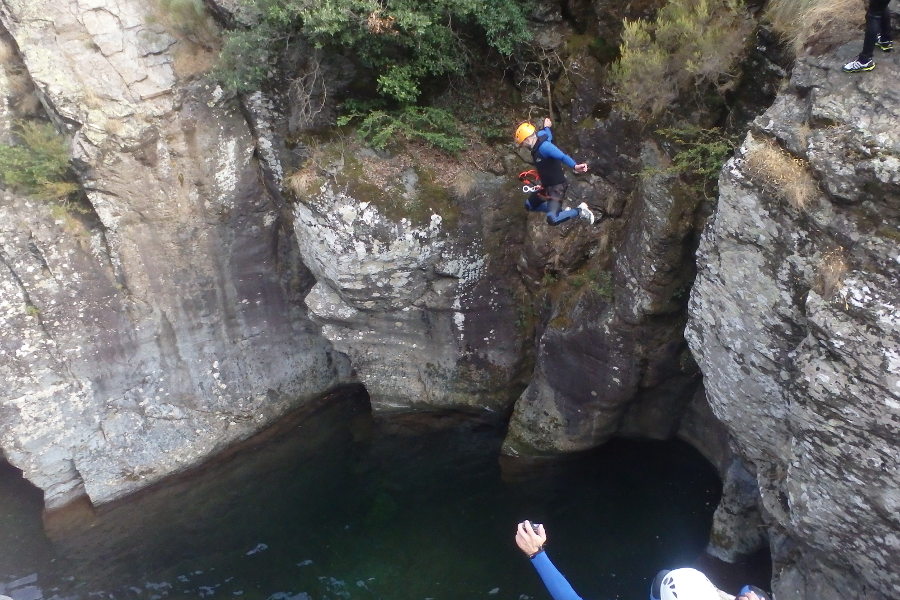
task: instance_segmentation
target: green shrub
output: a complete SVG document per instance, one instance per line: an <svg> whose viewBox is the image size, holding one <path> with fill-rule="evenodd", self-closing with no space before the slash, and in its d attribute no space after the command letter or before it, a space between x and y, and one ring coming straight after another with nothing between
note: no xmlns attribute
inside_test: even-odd
<svg viewBox="0 0 900 600"><path fill-rule="evenodd" d="M366 113L353 113L338 118L338 125L345 125L354 120L360 120L356 131L375 148L383 149L393 142L400 141L420 141L454 155L465 147L466 141L460 134L460 126L452 114L445 110L433 107L424 107L408 106L395 111L373 110Z"/></svg>
<svg viewBox="0 0 900 600"><path fill-rule="evenodd" d="M15 145L0 144L0 176L5 184L17 191L42 199L54 201L65 201L79 188L72 180L69 159L69 150L65 138L57 133L52 124L38 121L21 121L16 124L14 131L19 143Z"/></svg>
<svg viewBox="0 0 900 600"><path fill-rule="evenodd" d="M218 34L218 29L213 19L207 11L203 0L159 0L158 9L148 17L149 22L160 22L174 32L204 47L209 48L213 47Z"/></svg>
<svg viewBox="0 0 900 600"><path fill-rule="evenodd" d="M226 90L233 92L247 92L257 90L273 68L270 64L272 51L270 46L274 44L273 39L277 34L276 29L264 21L256 27L227 32L218 61L212 73L213 78Z"/></svg>
<svg viewBox="0 0 900 600"><path fill-rule="evenodd" d="M688 125L680 128L659 128L656 132L675 146L675 152L672 156L672 166L665 171L684 177L694 190L708 197L713 194L722 166L731 155L738 143L738 137L732 134L728 134L719 128L710 128L706 129Z"/></svg>
<svg viewBox="0 0 900 600"><path fill-rule="evenodd" d="M731 71L742 55L752 24L740 0L670 0L658 13L655 21L640 19L633 21L625 20L619 59L613 64L610 74L611 80L617 90L621 106L625 112L638 119L651 119L657 117L685 92L692 90L702 93L708 85L722 92L733 79Z"/></svg>
<svg viewBox="0 0 900 600"><path fill-rule="evenodd" d="M160 8L168 14L177 22L187 27L206 22L206 11L202 0L160 0Z"/></svg>
<svg viewBox="0 0 900 600"><path fill-rule="evenodd" d="M472 60L486 46L505 56L511 55L516 44L531 38L526 19L529 2L525 0L494 0L490 3L471 0L323 0L243 0L246 9L258 15L257 24L248 29L231 32L226 37L218 73L221 84L233 92L253 91L259 87L276 64L281 52L296 34L317 47L336 53L350 52L359 63L373 72L377 87L375 91L383 97L404 104L414 103L419 97L424 83L441 76L464 74Z"/></svg>

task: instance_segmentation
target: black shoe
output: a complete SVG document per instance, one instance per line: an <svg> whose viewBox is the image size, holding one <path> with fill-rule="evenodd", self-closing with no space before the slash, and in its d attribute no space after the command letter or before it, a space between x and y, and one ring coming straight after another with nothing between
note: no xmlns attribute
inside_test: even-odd
<svg viewBox="0 0 900 600"><path fill-rule="evenodd" d="M875 45L880 49L885 52L889 52L893 50L894 46L893 40L882 40L881 35L878 35L876 39Z"/></svg>

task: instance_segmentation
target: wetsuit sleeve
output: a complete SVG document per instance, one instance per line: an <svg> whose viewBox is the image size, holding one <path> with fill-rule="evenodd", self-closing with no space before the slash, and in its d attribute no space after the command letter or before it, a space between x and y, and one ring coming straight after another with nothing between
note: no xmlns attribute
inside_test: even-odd
<svg viewBox="0 0 900 600"><path fill-rule="evenodd" d="M555 159L559 160L571 168L573 168L576 164L575 160L561 150L551 142L549 138L538 147L538 152L542 157L550 159Z"/></svg>
<svg viewBox="0 0 900 600"><path fill-rule="evenodd" d="M545 551L541 551L531 559L532 563L550 594L553 600L582 600L558 569L553 564L550 560Z"/></svg>

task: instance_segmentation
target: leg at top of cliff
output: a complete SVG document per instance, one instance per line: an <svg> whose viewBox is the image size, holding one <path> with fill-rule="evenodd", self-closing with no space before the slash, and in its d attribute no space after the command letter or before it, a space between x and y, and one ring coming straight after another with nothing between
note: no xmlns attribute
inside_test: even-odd
<svg viewBox="0 0 900 600"><path fill-rule="evenodd" d="M893 44L888 7L890 0L870 0L866 16L866 25L863 48L859 56L855 59L844 65L843 70L849 73L853 73L871 71L876 67L873 55L876 47L885 52L893 51Z"/></svg>

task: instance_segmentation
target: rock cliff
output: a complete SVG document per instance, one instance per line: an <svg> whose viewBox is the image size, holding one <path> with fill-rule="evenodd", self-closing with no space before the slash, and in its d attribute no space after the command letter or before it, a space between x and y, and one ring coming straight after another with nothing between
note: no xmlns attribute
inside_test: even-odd
<svg viewBox="0 0 900 600"><path fill-rule="evenodd" d="M704 375L708 401L756 479L762 515L768 531L775 570L774 591L779 598L893 598L900 590L900 363L900 288L898 284L900 193L900 96L896 89L900 60L880 55L877 72L856 78L839 71L857 48L847 46L832 56L799 60L788 87L765 114L757 118L737 156L722 170L718 208L705 232L697 257L699 272L691 294L687 338Z"/></svg>
<svg viewBox="0 0 900 600"><path fill-rule="evenodd" d="M444 190L429 182L434 175L423 166L401 168L402 157L384 158L363 151L352 158L342 151L330 160L311 161L293 177L302 183L301 197L294 207L294 225L302 258L318 281L305 299L312 318L322 326L322 334L349 357L357 376L366 386L375 411L423 409L484 409L503 415L514 398L522 372L526 330L518 314L522 293L515 274L514 252L522 227L511 227L500 207L505 198L499 177L481 176L460 192ZM379 175L389 179L377 187L368 182Z"/></svg>
<svg viewBox="0 0 900 600"><path fill-rule="evenodd" d="M236 105L219 105L216 89L192 82L191 70L210 62L207 50L168 34L151 4L137 1L54 2L11 0L0 3L0 20L14 41L5 64L6 73L27 73L47 114L72 138L73 152L90 209L84 216L6 193L0 206L0 312L3 334L2 376L7 385L0 397L0 446L3 456L45 492L46 507L53 509L82 496L99 505L197 463L267 425L287 411L345 378L347 360L333 352L297 305L312 282L289 240L290 227L265 183L278 177L277 165L266 162L268 146L258 138L261 109L251 125Z"/></svg>

